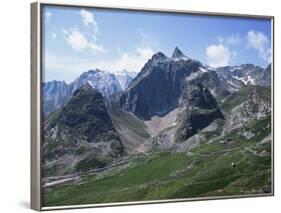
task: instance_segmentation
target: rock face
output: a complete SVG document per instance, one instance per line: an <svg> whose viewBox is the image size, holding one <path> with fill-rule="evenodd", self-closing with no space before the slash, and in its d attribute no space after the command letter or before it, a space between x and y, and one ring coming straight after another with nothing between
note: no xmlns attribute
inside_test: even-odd
<svg viewBox="0 0 281 213"><path fill-rule="evenodd" d="M134 76L134 73L126 71L115 74L103 71L97 69L95 70L90 70L80 75L76 80L69 84L64 83L66 82L54 81L48 82L43 84L43 95L44 99L43 102L44 110L44 114L47 115L57 109L65 105L70 99L75 91L83 85L87 83L93 88L100 92L106 98L125 89Z"/></svg>
<svg viewBox="0 0 281 213"><path fill-rule="evenodd" d="M179 99L182 93L183 86L188 82L191 84L196 84L199 82L211 91L214 96L220 96L222 97L230 93L225 88L223 84L218 77L215 71L195 60L190 59L183 54L177 47L173 53L171 58L167 57L163 53L159 52L152 56L152 58L148 61L134 80L130 83L128 87L122 95L120 99L120 103L122 108L133 113L141 119L148 120L153 116L157 115L159 116L163 116L175 108L179 106Z"/></svg>
<svg viewBox="0 0 281 213"><path fill-rule="evenodd" d="M201 84L210 91L213 96L218 100L229 95L230 95L230 93L226 86L224 81L220 80L216 72L212 70L208 70L207 72L198 73L198 75L194 78L188 81L187 82L185 86L188 85L196 85Z"/></svg>
<svg viewBox="0 0 281 213"><path fill-rule="evenodd" d="M176 134L176 141L180 142L184 141L192 136L197 133L197 131L202 129L206 127L210 124L217 119L225 119L215 99L212 95L210 91L200 83L196 85L187 85L184 90L181 98L182 106L186 109L184 109L183 113L178 116L178 120L180 124Z"/></svg>
<svg viewBox="0 0 281 213"><path fill-rule="evenodd" d="M271 84L271 64L270 64L264 69L258 66L256 66L252 64L242 64L244 65L236 66L229 66L217 68L216 71L220 79L224 81L230 91L236 91L242 87L240 86L247 85L251 85L270 86Z"/></svg>
<svg viewBox="0 0 281 213"><path fill-rule="evenodd" d="M91 87L89 84L84 84L82 87L74 92L73 96L66 106L67 107L62 108L59 114L59 118L58 122L65 127L69 127L80 133L88 143L96 143L100 141L108 140L109 133L114 132L114 128L105 106L102 95ZM118 137L114 138L118 140ZM111 135L114 136L114 134Z"/></svg>
<svg viewBox="0 0 281 213"><path fill-rule="evenodd" d="M44 124L43 154L43 158L45 162L45 172L49 173L60 174L64 174L82 170L88 170L105 166L110 161L112 157L116 157L122 153L122 144L109 116L106 109L102 94L92 88L89 84L85 84L81 88L74 92L73 96L65 106L48 117ZM48 169L51 164L53 169L55 164L57 168L53 171Z"/></svg>
<svg viewBox="0 0 281 213"><path fill-rule="evenodd" d="M243 86L238 92L234 93L226 99L226 101L222 104L222 108L227 112L229 112L229 117L226 129L238 128L242 126L246 123L252 120L257 120L267 116L271 113L271 93L270 88L259 86L253 86L247 85L249 86Z"/></svg>
<svg viewBox="0 0 281 213"><path fill-rule="evenodd" d="M248 117L254 117L259 118L264 116L268 113L270 109L270 105L261 98L260 97L256 89L252 89L248 95L246 100L243 105L243 114Z"/></svg>
<svg viewBox="0 0 281 213"><path fill-rule="evenodd" d="M133 113L141 119L146 120L155 115L164 115L171 110L178 106L178 100L181 94L181 90L186 77L190 76L192 73L201 72L199 67L203 67L200 62L185 58L178 59L166 57L162 52L158 52L148 61L134 80L130 83L128 87L122 95L120 99L120 103L122 108ZM177 48L173 55L181 58L183 55Z"/></svg>

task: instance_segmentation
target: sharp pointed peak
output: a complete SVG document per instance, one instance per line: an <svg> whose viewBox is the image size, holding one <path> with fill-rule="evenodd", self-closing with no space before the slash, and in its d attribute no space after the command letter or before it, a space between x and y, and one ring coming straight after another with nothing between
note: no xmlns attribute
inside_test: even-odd
<svg viewBox="0 0 281 213"><path fill-rule="evenodd" d="M183 52L176 46L172 55L172 58L183 58L183 57L187 58Z"/></svg>

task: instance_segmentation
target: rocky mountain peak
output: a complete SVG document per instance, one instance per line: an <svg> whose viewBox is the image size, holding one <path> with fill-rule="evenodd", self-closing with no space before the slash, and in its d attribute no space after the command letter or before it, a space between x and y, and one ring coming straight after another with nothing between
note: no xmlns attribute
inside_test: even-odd
<svg viewBox="0 0 281 213"><path fill-rule="evenodd" d="M91 85L87 82L84 84L78 89L74 92L73 96L76 96L81 94L82 93L92 93L96 92L95 89L93 89Z"/></svg>
<svg viewBox="0 0 281 213"><path fill-rule="evenodd" d="M248 64L243 64L241 65L241 69L254 69L255 67L255 65L247 63Z"/></svg>
<svg viewBox="0 0 281 213"><path fill-rule="evenodd" d="M155 61L166 59L168 58L161 52L158 52L156 53L152 56L152 60Z"/></svg>
<svg viewBox="0 0 281 213"><path fill-rule="evenodd" d="M183 52L177 47L176 47L172 55L172 58L187 58Z"/></svg>
<svg viewBox="0 0 281 213"><path fill-rule="evenodd" d="M110 117L107 110L102 94L91 87L89 83L85 83L79 88L65 105L47 118L44 123L44 141L48 141L43 146L43 156L46 161L56 161L56 169L51 171L45 168L50 175L53 172L59 175L76 172L86 171L106 166L107 163L111 161L111 158L116 157L122 153L122 144ZM72 159L73 164L65 163L64 158ZM77 155L79 155L78 161L76 161ZM86 166L84 162L87 162Z"/></svg>
<svg viewBox="0 0 281 213"><path fill-rule="evenodd" d="M96 69L91 69L81 74L80 77L82 77L87 78L89 75L94 74L101 72L100 70Z"/></svg>

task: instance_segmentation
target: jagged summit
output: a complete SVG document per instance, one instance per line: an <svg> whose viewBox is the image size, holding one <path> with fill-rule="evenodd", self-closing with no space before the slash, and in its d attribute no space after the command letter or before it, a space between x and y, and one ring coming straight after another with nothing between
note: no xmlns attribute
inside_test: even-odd
<svg viewBox="0 0 281 213"><path fill-rule="evenodd" d="M91 69L83 73L82 76L83 74L86 75L98 73L104 73L104 71L100 70L96 68L97 69Z"/></svg>
<svg viewBox="0 0 281 213"><path fill-rule="evenodd" d="M178 58L187 58L185 54L177 47L176 47L172 55L172 58L175 58L173 59Z"/></svg>
<svg viewBox="0 0 281 213"><path fill-rule="evenodd" d="M85 82L81 87L74 92L73 96L77 96L81 94L88 93L92 93L97 92L90 84L89 82Z"/></svg>
<svg viewBox="0 0 281 213"><path fill-rule="evenodd" d="M152 56L152 60L155 61L156 60L160 60L167 59L167 58L162 52L158 52L156 53Z"/></svg>
<svg viewBox="0 0 281 213"><path fill-rule="evenodd" d="M176 47L171 57L167 57L164 53L160 52L160 51L154 54L151 59L153 60L151 61L167 61L165 60L169 61L174 60L172 61L185 60L189 60L189 58L177 47Z"/></svg>

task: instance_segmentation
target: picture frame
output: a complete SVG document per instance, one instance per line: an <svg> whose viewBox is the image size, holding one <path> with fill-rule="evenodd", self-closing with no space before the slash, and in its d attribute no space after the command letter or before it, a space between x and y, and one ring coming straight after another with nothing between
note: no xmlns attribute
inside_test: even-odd
<svg viewBox="0 0 281 213"><path fill-rule="evenodd" d="M274 16L249 15L248 14L228 14L229 13L199 12L200 11L174 10L174 9L138 8L133 8L133 7L112 7L110 6L74 4L47 2L47 1L37 2L31 4L31 208L35 210L41 211L41 210L70 209L70 208L102 207L102 206L138 205L138 204L167 203L167 202L183 202L183 201L211 200L212 199L244 198L244 197L273 196L274 195ZM263 109L256 113L253 113L253 117L249 117L249 122L252 122L249 127L246 124L248 120L243 123L242 127L232 126L234 129L237 128L242 132L242 128L244 132L242 133L246 135L241 135L239 132L233 133L232 129L226 129L226 132L230 131L229 136L223 137L220 134L219 136L210 136L215 137L217 140L221 139L221 141L216 141L214 143L218 143L213 147L202 147L196 142L195 149L197 146L202 148L202 150L199 149L198 153L198 160L197 157L183 157L175 158L175 166L181 160L187 164L193 165L194 161L196 165L197 161L202 161L203 157L208 156L208 154L233 149L237 149L243 153L248 157L246 153L249 152L249 162L260 162L256 160L263 157L267 160L261 161L266 169L259 168L256 165L252 165L253 169L251 172L257 171L257 176L266 179L263 181L267 183L266 186L262 187L263 192L258 191L261 189L257 187L261 187L255 184L256 182L261 181L259 179L257 180L248 179L246 178L241 180L239 178L244 177L248 173L243 174L243 171L248 169L239 168L240 165L235 161L230 161L228 169L233 170L238 167L237 172L241 172L239 174L233 174L240 177L234 181L229 181L229 184L234 184L235 187L228 189L229 191L224 191L224 187L215 188L198 195L195 192L197 189L191 192L191 195L186 197L186 192L179 191L177 184L181 185L183 180L181 179L184 175L187 174L188 166L179 166L177 170L166 170L169 171L169 176L171 179L168 178L166 181L171 181L171 183L175 184L175 188L173 187L164 188L158 191L155 189L152 190L145 189L145 193L151 193L145 198L135 199L128 198L129 199L124 201L120 201L113 197L112 200L108 199L100 199L104 201L98 201L93 203L78 203L73 201L73 204L62 205L64 197L58 205L54 205L52 203L57 203L54 201L56 197L52 195L47 195L53 199L49 199L50 206L44 204L44 196L46 194L45 191L53 191L48 189L52 189L53 185L43 187L43 178L50 178L44 182L49 183L49 179L52 180L53 177L53 183L58 181L60 187L61 178L56 179L56 176L64 176L64 179L68 179L70 177L70 180L75 175L80 177L78 178L80 181L82 179L84 180L80 182L78 181L78 184L85 184L84 175L86 175L93 170L92 166L84 170L84 163L82 169L73 171L66 171L63 174L54 172L49 173L50 168L46 166L48 169L45 170L45 165L43 153L46 150L42 151L43 143L46 140L46 131L51 131L51 130L45 129L46 126L50 123L47 117L44 113L47 111L44 104L46 103L42 100L45 97L46 92L44 92L43 84L46 82L44 75L47 73L45 64L48 63L45 55L46 55L45 49L47 49L48 42L45 42L46 34L45 24L47 19L44 15L44 8L52 7L59 10L70 9L71 11L69 13L75 13L72 10L78 10L85 9L85 11L90 9L104 11L106 16L106 11L107 13L113 12L112 16L116 15L114 12L122 15L123 14L129 13L135 15L135 14L140 14L140 17L143 14L150 16L151 15L156 14L162 17L182 16L188 16L192 18L191 16L209 18L232 19L238 20L241 19L241 22L243 22L243 19L250 19L249 24L251 20L263 20L271 23L266 28L271 37L264 37L266 33L261 34L258 31L252 31L255 42L257 39L265 40L265 42L268 46L269 52L264 52L264 46L252 46L248 43L248 46L245 47L246 51L252 48L253 51L257 51L257 57L268 57L268 55L265 56L265 54L270 54L271 59L270 59L271 68L269 72L270 74L269 78L267 75L266 78L268 82L264 83L264 76L262 76L262 79L254 78L254 81L262 82L258 84L251 84L251 79L246 79L246 83L244 78L235 76L234 81L222 89L220 88L217 90L221 93L217 97L212 97L211 88L214 89L214 87L207 88L205 82L201 89L201 86L199 86L200 92L193 92L197 94L201 92L203 94L202 97L210 96L209 98L205 98L205 100L213 100L213 99L219 103L215 103L215 106L219 106L219 109L223 103L218 97L223 96L227 100L232 94L240 91L240 86L239 87L231 85L235 81L242 81L236 84L247 85L249 80L249 88L253 85L255 92L252 92L252 88L249 89L249 94L258 94L258 100L265 100L264 105L266 106ZM162 102L154 112L146 114L147 110L140 110L140 111L134 110L136 108L123 105L122 110L132 113L137 119L146 121L145 125L155 125L156 124L148 121L152 121L152 116L164 117L171 112L169 108L169 113L166 112L162 114L157 112L161 111L166 102ZM168 157L165 156L162 158L162 151L164 150L170 153L172 149L174 154L180 152L175 147L180 145L175 145L176 143L181 144L180 142L173 142L173 148L159 148L157 143L164 143L162 140L154 142L152 139L162 136L160 135L161 129L153 130L156 131L155 135L154 133L149 136L151 144L152 142L157 148L153 147L157 159L162 159L163 162L169 162L171 156L168 154ZM103 161L100 167L96 167L94 169L95 171L101 169L103 171L103 168L107 168L108 165L114 165L127 160L129 155L117 153L111 154L115 156L110 159L109 163L107 162L103 164ZM187 141L191 137L200 133L200 131L211 125L215 121L215 118L210 121L211 122L195 130L196 133L193 133L186 138L179 140ZM218 66L214 72L220 72L219 81L226 81L224 74L227 71L219 69L220 67L233 67L237 65ZM170 191L165 198L155 199L155 197L162 197L160 195L157 196L153 194L154 191L157 191L157 193L165 193L165 190L175 190L177 192L173 193L173 196L170 195ZM185 56L178 47L175 50L174 53L180 54L179 59L176 59L173 61L192 60ZM237 42L239 41L234 41L236 38L234 34L233 40L231 41L231 37L229 41L226 41L228 38L214 38L215 39L221 40L219 44L216 47L220 45L225 45L220 47L226 47L226 42ZM148 177L147 182L144 181L143 185L146 185L142 187L160 187L161 184L157 182L157 177L153 180L153 184L148 186L148 180L151 180ZM120 174L121 176L126 175L127 169L129 170L131 167L127 167L120 169L120 171L115 171L112 174ZM85 14L86 17L86 22L84 22L85 25L93 24L94 27L95 21L92 20L91 17L87 16L88 14ZM181 97L181 101L186 104L188 102L190 104L190 99L184 99L182 91L184 90L180 89L181 93L176 100L179 101L179 97ZM223 95L225 91L220 91L226 88L235 88L231 93L224 96ZM182 112L183 114L170 114L169 120L171 117L177 117L179 119L187 115ZM194 156L193 149L184 149L185 156L189 154ZM72 94L69 96L68 102L73 94L79 94L79 87L75 88L75 90L72 88ZM57 106L57 108L53 108L49 115L59 109L65 107L66 102L63 105ZM268 135L266 137L264 135L261 136L253 130L256 128L262 128L256 130ZM105 103L106 111L111 111L108 109L108 104L112 104L113 102L101 101ZM117 137L121 138L120 140L122 145L123 142L119 130L116 130ZM66 36L69 36L70 29L61 36L66 40ZM124 103L129 101L133 102L129 97L130 95L124 96L125 99ZM202 133L206 141L212 140L208 139L208 134L212 133ZM97 43L91 43L92 45L97 45L93 47L93 49L102 48ZM173 110L179 107L180 104L177 103L175 107L173 104L168 106L173 108ZM59 154L52 158L53 161L59 161ZM119 129L116 126L117 121L109 121L114 124L112 128ZM72 184L75 185L76 183L74 179L71 180L69 186L71 188ZM145 153L145 159L148 158L151 149ZM74 44L74 48L80 53L80 46L78 47ZM203 181L211 181L207 179L205 180L205 176L197 180ZM212 157L211 160L214 160L213 162L221 163L219 161L215 161L218 158L215 156L214 159ZM265 110L267 112L257 119L255 116L260 116L261 113L265 113L262 110ZM115 119L112 117L112 112L109 112L109 117L111 120ZM213 114L208 114L208 116L203 118L203 120L213 116ZM217 115L216 119L228 120ZM255 88L261 85L263 86L266 85L266 89L262 87L260 89ZM239 95L246 93L248 94L248 90L238 93ZM248 185L253 185L253 191L248 191L250 188ZM186 96L189 98L193 94L189 93L189 89ZM198 110L198 105L189 105ZM227 104L233 103L233 99L236 100L237 97L233 98ZM222 112L222 116L226 116L224 113L225 109L221 109ZM172 181L180 179L181 182L175 183ZM155 156L152 157L152 159L148 159L147 162L153 161ZM154 164L146 164L154 169ZM122 98L117 96L119 102L119 98L122 106ZM85 50L90 43L84 44ZM191 75L190 73L185 78L191 80L195 80L187 77ZM263 72L264 69L252 72ZM149 91L153 91L154 88L152 85ZM240 140L241 136L246 145L242 144L242 139ZM260 144L254 147L251 143ZM118 160L120 156L125 158L119 161ZM236 135L238 137L230 136L230 133ZM263 138L270 142L262 142ZM137 174L140 175L141 171L148 171L148 170L141 170ZM231 52L229 54L235 55L235 51ZM239 154L230 152L233 156ZM221 170L217 170L214 168L213 172L218 171L221 172ZM264 90L268 90L269 92L264 94ZM203 93L205 91L206 87L209 92ZM230 114L237 111L230 111L228 112ZM266 124L265 126L259 127L264 124L262 122L265 122ZM245 190L243 184L238 181L242 181L245 185ZM157 55L162 60L162 55ZM187 120L181 121L183 123L188 122ZM56 150L51 150L52 153L55 153ZM268 27L270 25L270 32L268 31ZM94 179L90 181L95 181L100 179ZM174 57L167 57L167 60ZM212 81L210 79L207 79L207 82ZM125 117L128 114L124 115L122 114L122 117ZM165 126L166 129L172 126ZM186 129L181 129L183 131L187 132ZM98 164L95 158L95 165ZM206 166L205 163L199 166ZM180 57L185 57L189 59L184 59ZM209 67L204 65L204 69ZM137 75L133 79L142 75ZM82 89L83 85L82 84L79 85ZM192 163L188 161L192 158ZM151 61L153 56L149 57ZM192 96L192 99L198 98ZM102 112L99 111L99 113L104 113L103 109ZM97 125L103 125L103 122ZM158 151L161 150L158 157ZM135 162L137 166L139 162ZM244 161L243 164L248 165ZM45 176L43 174L51 174ZM131 187L131 185L123 187ZM215 51L211 48L210 51ZM173 93L172 96L178 93ZM212 101L208 102L211 105ZM229 105L223 107L226 107L226 110ZM232 117L231 120L236 120ZM200 138L198 143L201 143ZM218 146L224 147L221 149ZM197 195L192 196L192 193ZM169 63L176 63L176 62L169 62ZM237 184L239 187L235 188ZM212 191L217 190L216 193ZM153 108L154 106L148 105ZM46 120L49 122L47 125ZM181 195L179 192L184 193ZM251 24L247 25L251 27ZM82 39L82 42L86 42ZM132 58L136 60L136 57ZM210 71L212 69L210 65ZM247 68L247 70L253 68ZM136 70L138 73L140 70ZM181 88L184 88L183 84ZM80 99L78 100L82 104ZM235 110L232 107L231 110ZM63 118L61 116L59 120ZM173 120L175 122L179 120ZM216 124L218 127L220 124ZM111 135L110 137L116 137ZM214 149L215 151L209 151ZM107 174L101 174L106 176ZM133 174L132 177L136 177ZM241 193L237 191L239 189ZM124 194L118 194L125 196ZM73 197L72 200L76 200ZM93 118L98 115L94 114L95 116ZM249 28L249 33L251 29ZM96 38L92 40L95 41ZM90 84L90 86L95 87ZM121 92L121 97L123 93ZM140 100L145 100L145 98ZM166 123L168 119L165 120ZM263 121L258 123L258 121ZM142 128L139 126L137 128ZM157 154L155 150L157 149ZM207 155L206 150L208 150ZM109 185L110 183L105 183ZM225 48L226 51L228 48ZM83 70L80 70L81 73ZM220 158L222 155L219 155ZM89 159L86 160L89 162ZM77 165L74 166L77 168ZM77 152L78 149L75 150Z"/></svg>

